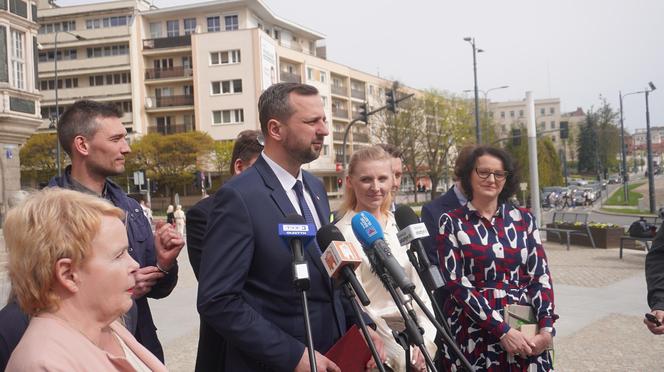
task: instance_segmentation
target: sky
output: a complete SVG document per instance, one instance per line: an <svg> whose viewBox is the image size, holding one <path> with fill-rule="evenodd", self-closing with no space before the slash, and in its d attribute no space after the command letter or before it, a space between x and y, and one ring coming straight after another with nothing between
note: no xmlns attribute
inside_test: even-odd
<svg viewBox="0 0 664 372"><path fill-rule="evenodd" d="M651 93L649 99L651 126L664 126L664 1L658 0L485 0L325 0L262 0L276 15L326 35L327 59L420 89L436 89L462 95L464 90L473 89L472 47L463 37L475 37L477 47L486 51L477 55L478 86L481 91L509 84L509 88L491 91L488 98L493 101L518 100L525 98L525 91L532 91L535 98L560 98L562 112L574 111L578 106L586 111L601 106L600 96L605 97L615 111L619 111L619 92L628 93L645 90L651 80L658 89ZM624 98L624 124L629 133L646 126L645 94L634 94ZM154 5L161 8L198 2L194 0L153 0ZM62 6L91 2L80 0L55 0Z"/></svg>

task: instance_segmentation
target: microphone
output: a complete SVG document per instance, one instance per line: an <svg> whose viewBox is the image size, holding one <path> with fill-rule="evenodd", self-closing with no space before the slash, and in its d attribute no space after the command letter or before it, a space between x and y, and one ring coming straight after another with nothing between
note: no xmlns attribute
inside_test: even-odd
<svg viewBox="0 0 664 372"><path fill-rule="evenodd" d="M347 242L339 229L335 225L329 224L320 228L316 236L319 247L327 247L321 256L321 259L328 275L334 279L339 279L339 276L345 282L350 284L360 301L364 306L368 306L370 301L366 293L354 273L354 270L361 264L362 260L357 247L353 242Z"/></svg>
<svg viewBox="0 0 664 372"><path fill-rule="evenodd" d="M426 251L423 246L421 239L430 236L425 224L420 222L418 217L412 209L406 205L400 205L395 212L395 220L400 230L397 235L400 243L403 246L410 244L411 249L416 252L419 259L418 272L423 273L422 279L427 289L431 290L443 287L444 283L440 270L436 267L432 267Z"/></svg>
<svg viewBox="0 0 664 372"><path fill-rule="evenodd" d="M397 262L384 238L383 232L380 225L373 215L365 211L361 211L354 216L351 223L355 235L362 245L367 256L373 268L381 276L386 270L388 275L404 293L410 293L414 290L415 286L412 282L406 275L402 266Z"/></svg>
<svg viewBox="0 0 664 372"><path fill-rule="evenodd" d="M315 227L311 225L306 224L304 218L298 214L292 214L286 217L285 223L279 224L279 235L289 247L293 255L293 282L296 287L301 290L308 290L310 285L308 267L305 259L303 247L315 236Z"/></svg>

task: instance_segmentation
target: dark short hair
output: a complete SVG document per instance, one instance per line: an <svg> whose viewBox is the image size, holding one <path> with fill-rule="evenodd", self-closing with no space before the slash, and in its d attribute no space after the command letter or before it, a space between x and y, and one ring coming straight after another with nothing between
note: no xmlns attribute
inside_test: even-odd
<svg viewBox="0 0 664 372"><path fill-rule="evenodd" d="M394 145L385 143L378 144L381 148L393 158L401 158L403 154L403 152L401 149Z"/></svg>
<svg viewBox="0 0 664 372"><path fill-rule="evenodd" d="M259 143L258 138L261 132L256 130L246 130L239 133L234 144L230 166L230 174L234 175L234 165L237 159L241 159L245 163L259 155L263 149L263 145Z"/></svg>
<svg viewBox="0 0 664 372"><path fill-rule="evenodd" d="M294 112L289 100L289 95L292 93L305 96L317 95L319 92L317 88L310 85L298 83L278 83L272 85L265 90L261 95L258 102L259 118L262 133L267 136L267 123L272 119L276 119L280 121L287 121Z"/></svg>
<svg viewBox="0 0 664 372"><path fill-rule="evenodd" d="M62 147L67 154L72 155L71 147L75 137L81 135L87 138L92 138L96 133L99 128L98 118L121 118L123 113L117 104L100 102L89 100L79 100L67 109L59 118L57 131L59 140Z"/></svg>
<svg viewBox="0 0 664 372"><path fill-rule="evenodd" d="M461 179L461 172L464 165L468 162L468 158L472 153L477 146L478 145L467 145L462 148L458 153L455 163L454 168L454 175L457 180Z"/></svg>
<svg viewBox="0 0 664 372"><path fill-rule="evenodd" d="M464 163L460 168L460 174L459 176L463 190L469 200L473 200L473 191L471 183L472 172L475 172L476 164L478 158L484 155L490 155L501 160L504 170L508 172L503 188L498 197L499 205L505 202L516 193L519 183L519 178L516 172L516 168L511 156L503 149L487 146L477 146L470 153Z"/></svg>

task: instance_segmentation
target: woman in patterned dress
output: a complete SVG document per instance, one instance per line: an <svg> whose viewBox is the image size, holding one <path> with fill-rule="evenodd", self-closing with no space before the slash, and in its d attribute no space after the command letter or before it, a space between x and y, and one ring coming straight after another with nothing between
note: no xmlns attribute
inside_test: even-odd
<svg viewBox="0 0 664 372"><path fill-rule="evenodd" d="M507 202L517 189L518 181L510 155L503 150L481 145L474 150L461 171L461 183L470 201L464 206L441 216L439 223L440 231L437 241L440 266L445 282L445 287L451 294L452 300L446 302L443 311L455 339L474 368L479 371L553 371L551 358L547 348L552 344L553 324L557 317L554 313L554 295L546 257L534 217L528 210L516 207ZM531 338L511 327L504 320L504 309L507 304L531 305L539 327L538 333ZM456 356L445 347L443 362L446 370L457 371L460 365Z"/></svg>

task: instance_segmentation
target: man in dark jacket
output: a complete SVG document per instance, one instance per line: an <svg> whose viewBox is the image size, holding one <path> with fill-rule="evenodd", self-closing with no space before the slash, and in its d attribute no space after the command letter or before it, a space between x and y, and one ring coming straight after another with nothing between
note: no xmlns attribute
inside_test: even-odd
<svg viewBox="0 0 664 372"><path fill-rule="evenodd" d="M644 319L644 323L653 334L664 334L664 231L664 222L660 227L652 243L652 247L646 255L645 270L647 286L647 301L652 313L660 323L659 327L655 322Z"/></svg>
<svg viewBox="0 0 664 372"><path fill-rule="evenodd" d="M207 197L197 203L187 211L186 220L187 249L189 260L195 275L198 280L204 236L207 228L208 215L212 207L213 197ZM223 338L210 326L205 322L201 320L200 325L198 346L195 371L222 371L224 367L224 358L225 350ZM237 175L251 166L255 162L263 148L260 131L252 130L245 130L238 135L234 144L230 165L230 174Z"/></svg>
<svg viewBox="0 0 664 372"><path fill-rule="evenodd" d="M67 167L62 177L53 177L48 186L67 188L99 196L109 201L127 212L126 221L130 255L139 263L140 269L135 273L134 305L125 318L126 325L138 341L163 361L164 357L162 347L157 337L156 330L147 300L148 297L158 299L168 296L176 285L178 277L177 256L185 244L182 238L170 225L158 225L154 235L150 224L137 201L127 196L122 188L107 178L124 173L125 167L125 156L131 151L126 140L127 132L120 120L122 113L116 105L84 100L75 103L63 113L59 121L58 136L61 146L71 157L71 165Z"/></svg>

